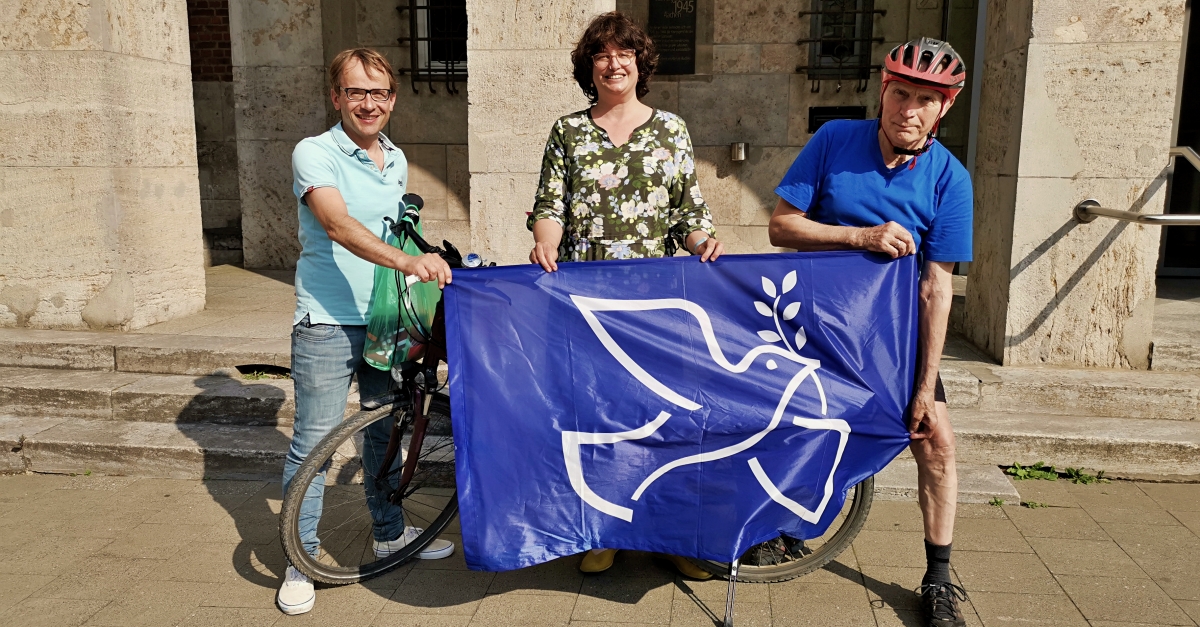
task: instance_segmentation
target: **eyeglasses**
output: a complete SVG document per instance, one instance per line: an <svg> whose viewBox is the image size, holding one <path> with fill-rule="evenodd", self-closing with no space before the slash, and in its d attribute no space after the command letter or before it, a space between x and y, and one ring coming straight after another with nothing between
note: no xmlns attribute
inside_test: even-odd
<svg viewBox="0 0 1200 627"><path fill-rule="evenodd" d="M592 56L593 64L598 67L607 67L614 63L622 67L629 66L636 58L636 51L624 50L613 53L600 53Z"/></svg>
<svg viewBox="0 0 1200 627"><path fill-rule="evenodd" d="M390 89L374 89L352 88L339 88L347 100L353 102L363 101L369 93L374 101L379 102L387 102L391 97L394 92Z"/></svg>

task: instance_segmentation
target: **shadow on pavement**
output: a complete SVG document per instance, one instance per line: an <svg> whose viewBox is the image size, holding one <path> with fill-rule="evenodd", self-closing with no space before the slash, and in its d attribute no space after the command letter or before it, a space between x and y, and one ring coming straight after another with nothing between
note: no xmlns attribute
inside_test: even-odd
<svg viewBox="0 0 1200 627"><path fill-rule="evenodd" d="M181 432L205 450L203 486L212 500L222 507L229 517L196 550L225 565L226 573L230 564L240 579L264 589L264 601L279 587L287 563L279 538L279 513L281 508L283 457L290 442L290 432L279 429L279 414L288 397L278 386L232 377L210 376L197 378L194 384L205 390L221 389L224 398L234 395L247 399L239 412L232 412L201 392L180 413L176 421ZM525 591L530 593L561 592L576 594L604 607L635 605L651 594L664 594L663 588L675 580L675 569L648 553L621 551L611 571L588 577L578 571L580 557L570 556L525 569L500 573L467 570L457 519L443 536L456 544L455 554L443 560L415 560L359 586L318 586L318 597L329 596L331 601L346 596L375 595L393 601L393 611L410 613L475 604L490 594ZM255 427L257 441L247 445L246 426ZM324 603L318 602L315 614Z"/></svg>
<svg viewBox="0 0 1200 627"><path fill-rule="evenodd" d="M289 442L289 437L278 429L280 411L287 401L287 393L278 386L244 380L233 371L229 376L216 375L197 378L193 383L204 391L194 397L181 411L176 419L179 430L204 450L202 483L213 501L220 505L232 520L232 530L225 520L208 537L206 550L224 551L240 578L262 587L277 588L286 564L278 538L278 515L281 499L279 478L282 472L282 455ZM245 427L254 427L254 434L248 437Z"/></svg>
<svg viewBox="0 0 1200 627"><path fill-rule="evenodd" d="M833 561L826 565L823 569L854 583L862 583L867 590L877 598L871 601L871 605L876 608L889 607L901 610L919 610L919 598L914 590L909 589L896 583L887 583L866 575L837 561ZM923 625L919 612L903 612L896 617L906 627L919 627Z"/></svg>

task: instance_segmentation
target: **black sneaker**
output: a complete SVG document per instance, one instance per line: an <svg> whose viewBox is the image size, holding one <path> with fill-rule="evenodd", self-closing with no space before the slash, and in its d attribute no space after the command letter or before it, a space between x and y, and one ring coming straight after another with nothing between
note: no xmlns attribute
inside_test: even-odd
<svg viewBox="0 0 1200 627"><path fill-rule="evenodd" d="M966 623L963 615L958 606L958 601L968 601L969 597L963 588L948 582L938 582L922 585L918 590L921 600L921 607L928 620L928 627L965 627Z"/></svg>
<svg viewBox="0 0 1200 627"><path fill-rule="evenodd" d="M801 559L806 555L812 553L806 546L802 540L796 540L784 535L770 541L752 547L740 560L743 565L760 566L774 566Z"/></svg>

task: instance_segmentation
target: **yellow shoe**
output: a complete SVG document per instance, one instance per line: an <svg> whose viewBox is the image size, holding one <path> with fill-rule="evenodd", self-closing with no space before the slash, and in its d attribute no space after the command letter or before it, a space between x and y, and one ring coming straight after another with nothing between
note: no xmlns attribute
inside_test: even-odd
<svg viewBox="0 0 1200 627"><path fill-rule="evenodd" d="M584 555L579 567L580 571L586 573L599 573L607 570L613 565L617 549L605 549L598 551L587 551Z"/></svg>
<svg viewBox="0 0 1200 627"><path fill-rule="evenodd" d="M663 554L662 557L668 561L683 575L689 578L697 580L707 580L713 578L712 574L700 568L686 558L674 555L669 555Z"/></svg>

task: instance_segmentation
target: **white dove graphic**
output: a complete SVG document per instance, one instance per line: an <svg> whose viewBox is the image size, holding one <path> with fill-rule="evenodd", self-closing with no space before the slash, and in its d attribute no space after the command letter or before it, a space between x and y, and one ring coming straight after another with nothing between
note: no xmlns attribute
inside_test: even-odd
<svg viewBox="0 0 1200 627"><path fill-rule="evenodd" d="M629 499L636 502L655 481L676 468L722 459L749 449L782 423L785 411L797 390L805 380L811 378L820 398L821 414L827 416L828 404L817 370L821 367L819 360L801 356L798 352L806 342L805 330L801 326L794 336L795 346L787 341L781 323L794 319L802 303L794 302L779 310L780 299L796 286L796 271L785 275L779 291L771 280L762 276L763 289L772 303L754 302L759 313L774 320L775 330L758 331L758 336L767 343L753 348L736 363L731 362L718 344L709 315L702 307L688 300L675 298L640 300L603 299L572 295L572 300L606 350L636 379L664 400L687 411L695 411L703 407L671 389L647 372L620 347L596 316L596 312L643 311L677 309L690 314L698 322L712 360L727 372L738 374L746 372L759 356L775 356L800 364L801 370L785 385L768 426L740 442L717 450L681 458L660 466L640 484ZM654 420L634 430L602 433L562 431L564 460L571 486L584 502L602 513L630 522L633 517L633 509L606 500L589 488L585 480L581 460L581 446L602 445L645 438L655 433L672 415L662 410ZM837 453L828 474L820 503L811 510L785 495L767 475L756 457L747 461L751 471L770 498L809 523L818 522L834 492L834 475L841 460L851 429L845 420L834 418L815 419L792 417L793 424L806 429L836 431L840 437ZM765 366L772 371L779 367L773 359L767 359Z"/></svg>

